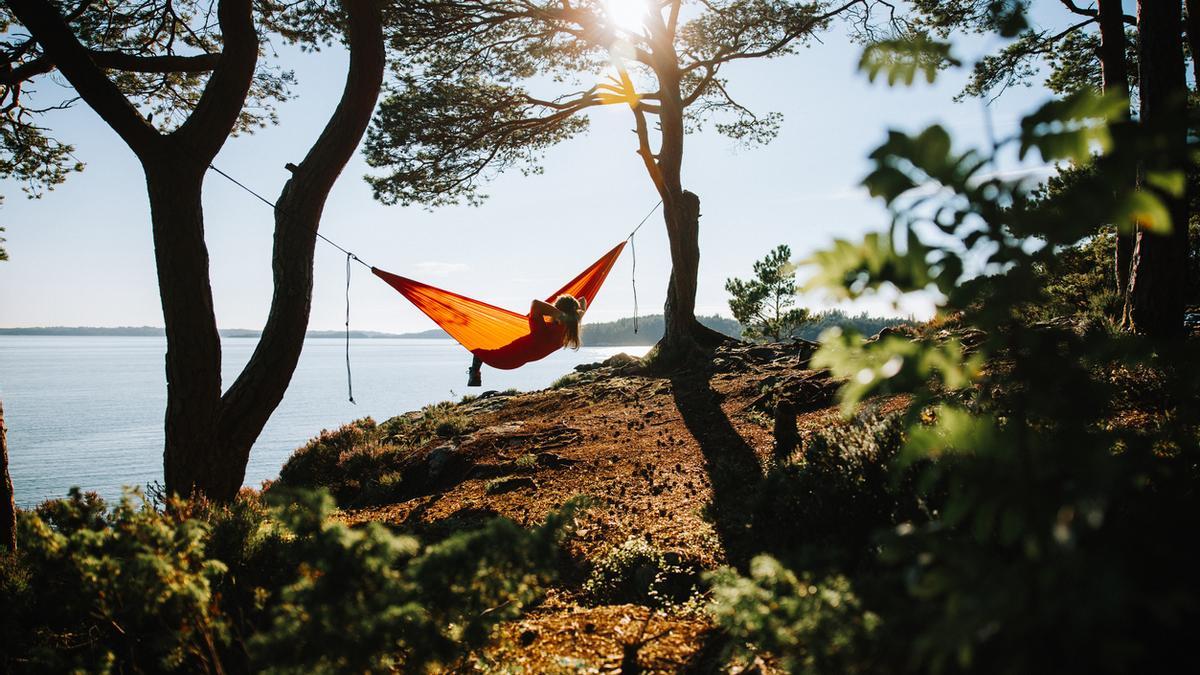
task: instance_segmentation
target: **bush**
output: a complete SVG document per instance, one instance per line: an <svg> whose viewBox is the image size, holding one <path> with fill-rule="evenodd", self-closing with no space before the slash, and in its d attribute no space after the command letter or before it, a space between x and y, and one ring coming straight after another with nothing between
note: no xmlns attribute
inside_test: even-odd
<svg viewBox="0 0 1200 675"><path fill-rule="evenodd" d="M752 525L756 543L763 549L802 567L855 566L874 553L874 532L902 522L924 518L924 503L916 492L911 472L899 479L893 477L891 464L898 455L902 441L903 422L897 415L885 416L867 412L845 424L820 431L809 440L799 455L771 468L754 496Z"/></svg>
<svg viewBox="0 0 1200 675"><path fill-rule="evenodd" d="M228 506L168 500L160 511L128 494L111 511L101 499L75 491L67 498L21 514L21 549L0 567L0 602L4 632L0 672L191 672L234 671L340 672L399 668L416 673L435 663L451 663L483 643L494 623L518 615L558 568L559 539L573 521L573 502L531 532L499 518L425 548L414 538L394 535L376 523L356 530L330 518L333 502L325 493L276 493L272 507L249 495Z"/></svg>
<svg viewBox="0 0 1200 675"><path fill-rule="evenodd" d="M610 549L595 561L591 572L583 587L586 598L593 604L615 604L632 603L661 608L685 602L698 592L698 576L696 567L685 563L677 553L661 551L642 538L633 537Z"/></svg>
<svg viewBox="0 0 1200 675"><path fill-rule="evenodd" d="M891 479L903 481L915 471L926 512L880 532L871 566L843 570L852 585L828 583L836 593L821 594L823 583L770 564L747 580L729 575L716 583L714 610L730 633L777 655L794 670L1008 673L1047 672L1170 672L1192 659L1192 627L1200 622L1200 592L1195 577L1200 548L1191 533L1200 530L1200 364L1189 341L1076 329L1072 322L1042 322L1029 310L1066 302L1071 313L1084 313L1101 286L1097 276L1048 284L1065 249L1084 255L1103 242L1102 223L1129 224L1135 212L1146 227L1184 226L1165 221L1167 210L1152 190L1137 191L1125 179L1137 165L1162 167L1163 148L1180 146L1122 118L1127 102L1080 93L1046 104L1023 120L1015 137L983 152L956 149L947 131L935 125L913 136L894 130L875 152L865 186L892 209L892 228L815 254L814 283L850 299L874 292L941 292L940 314L972 336L969 350L950 333L916 341L892 336L869 342L849 333L827 334L812 363L846 380L840 396L847 412L876 394L909 393L903 443L892 463ZM852 455L829 471L801 466L793 489L833 495L833 508L776 520L780 538L821 539L821 521L884 521L871 501L860 512L848 498L858 484L871 496L880 477L862 470ZM1028 182L996 174L996 157L1011 150L1045 160L1096 164L1042 200L1031 196ZM910 58L927 43L874 45ZM837 643L851 646L823 662L815 651ZM1162 171L1159 179L1182 185L1180 172ZM830 600L824 606L802 592L807 586ZM823 502L798 498L801 509ZM867 624L864 606L879 618Z"/></svg>
<svg viewBox="0 0 1200 675"><path fill-rule="evenodd" d="M364 505L396 498L402 494L406 475L420 456L419 450L435 439L452 439L470 432L474 428L471 418L461 411L461 404L445 402L427 406L420 411L392 418L381 424L368 417L343 426L335 431L325 431L294 452L281 469L278 488L325 488L343 505Z"/></svg>
<svg viewBox="0 0 1200 675"><path fill-rule="evenodd" d="M711 607L715 623L733 638L733 655L738 658L754 651L765 651L777 657L784 670L795 674L854 673L878 672L872 663L873 638L880 622L879 616L864 609L846 577L834 576L819 580L807 575L798 577L769 556L758 556L751 563L749 578L741 576L734 570L726 568L709 575L713 596Z"/></svg>
<svg viewBox="0 0 1200 675"><path fill-rule="evenodd" d="M223 562L206 557L207 523L135 505L138 495L126 494L111 512L97 496L72 489L68 499L48 503L34 512L22 512L19 524L19 565L26 582L20 587L6 583L5 612L21 616L12 623L25 631L6 634L6 642L17 650L7 656L8 665L47 671L114 671L167 672L208 670L221 660L217 648L229 642L229 623L218 609L212 584L228 571Z"/></svg>
<svg viewBox="0 0 1200 675"><path fill-rule="evenodd" d="M304 507L283 512L284 526L296 536L299 555L304 562L296 579L281 590L280 602L273 607L271 628L249 643L260 667L279 672L356 672L397 669L420 673L429 664L449 663L485 642L493 624L514 617L538 595L556 561L561 532L571 520L576 505L569 505L531 533L509 521L496 518L479 530L460 533L422 551L415 538L395 535L376 522L355 530L327 517L334 506L327 496L301 495Z"/></svg>

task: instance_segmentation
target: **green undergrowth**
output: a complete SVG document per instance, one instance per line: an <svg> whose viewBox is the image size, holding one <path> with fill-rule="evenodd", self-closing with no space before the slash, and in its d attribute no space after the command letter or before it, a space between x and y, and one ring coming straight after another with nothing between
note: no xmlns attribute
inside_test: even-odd
<svg viewBox="0 0 1200 675"><path fill-rule="evenodd" d="M394 417L378 425L370 416L331 431L326 430L293 453L281 469L279 480L271 487L327 488L341 506L361 506L399 498L407 492L418 488L427 475L420 460L424 449L438 441L451 442L476 428L461 404L443 402L428 406L417 412Z"/></svg>
<svg viewBox="0 0 1200 675"><path fill-rule="evenodd" d="M321 492L278 492L266 501L251 493L226 506L180 501L152 504L130 492L116 506L75 490L69 497L20 513L18 554L6 556L0 569L0 672L377 672L384 669L418 673L435 664L451 665L487 641L492 625L516 616L540 595L559 565L561 540L571 529L577 504L569 504L530 531L504 519L492 519L433 544L394 534L378 523L352 528L332 518L333 499Z"/></svg>
<svg viewBox="0 0 1200 675"><path fill-rule="evenodd" d="M661 550L643 538L633 537L620 544L612 547L590 562L591 570L581 589L586 602L595 605L633 603L660 609L683 609L694 608L701 593L700 567L685 560L678 553Z"/></svg>

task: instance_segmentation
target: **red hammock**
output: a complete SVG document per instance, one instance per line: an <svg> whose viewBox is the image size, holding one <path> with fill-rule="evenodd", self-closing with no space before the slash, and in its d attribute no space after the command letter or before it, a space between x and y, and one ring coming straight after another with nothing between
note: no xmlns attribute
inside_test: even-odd
<svg viewBox="0 0 1200 675"><path fill-rule="evenodd" d="M547 356L562 347L563 326L552 322L541 330L533 331L529 315L517 313L372 267L372 272L393 287L467 349L492 368L512 369ZM622 242L545 300L551 303L560 295L569 294L585 301L589 310L606 277L625 246Z"/></svg>

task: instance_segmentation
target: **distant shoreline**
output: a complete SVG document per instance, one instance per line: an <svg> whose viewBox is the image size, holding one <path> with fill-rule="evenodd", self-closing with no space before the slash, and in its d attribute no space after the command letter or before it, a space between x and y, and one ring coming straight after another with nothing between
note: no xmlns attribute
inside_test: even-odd
<svg viewBox="0 0 1200 675"><path fill-rule="evenodd" d="M37 336L79 336L165 337L165 328L148 326L134 327L57 327L0 328L0 335ZM395 339L449 339L448 335L440 329L432 329L427 331L399 334L374 331L351 330L349 334L351 338L362 339L388 338ZM262 331L249 329L219 329L219 336L229 338L259 338ZM347 334L343 331L329 330L315 330L306 332L306 338L344 338Z"/></svg>
<svg viewBox="0 0 1200 675"><path fill-rule="evenodd" d="M633 318L625 318L606 322L588 323L584 328L583 342L589 346L652 346L664 335L665 324L661 313ZM837 310L830 310L812 315L812 320L800 327L793 335L814 341L825 329L836 326L872 336L884 327L912 322L912 318L870 316L864 313L853 315ZM165 337L164 328L149 326L95 327L82 326L78 327L51 326L46 327L0 328L0 336L80 336ZM425 331L401 333L355 330L350 331L350 337L356 339L451 339L442 329L434 328ZM736 339L742 337L742 326L732 319L714 315L696 317L701 324ZM259 338L262 331L251 329L220 329L219 333L222 338ZM306 339L345 339L346 333L340 330L309 330Z"/></svg>

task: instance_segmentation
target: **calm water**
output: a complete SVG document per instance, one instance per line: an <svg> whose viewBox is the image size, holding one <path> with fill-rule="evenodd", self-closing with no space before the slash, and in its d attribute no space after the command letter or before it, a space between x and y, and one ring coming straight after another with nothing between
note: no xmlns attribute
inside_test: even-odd
<svg viewBox="0 0 1200 675"><path fill-rule="evenodd" d="M10 467L18 504L27 507L47 498L64 495L70 486L78 485L113 498L123 485L140 485L161 480L162 426L165 406L164 337L96 337L0 336L0 389L8 432ZM586 347L576 352L565 350L512 372L484 368L484 389L468 390L465 386L469 354L450 340L368 339L351 341L356 406L347 402L343 341L335 339L309 339L289 390L253 447L246 475L247 486L275 476L290 452L320 431L369 415L379 420L432 403L488 389L540 389L580 364L598 361L622 351L641 356L647 347ZM249 358L257 340L250 338L224 338L224 381L229 384Z"/></svg>

